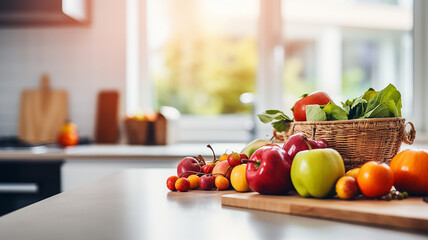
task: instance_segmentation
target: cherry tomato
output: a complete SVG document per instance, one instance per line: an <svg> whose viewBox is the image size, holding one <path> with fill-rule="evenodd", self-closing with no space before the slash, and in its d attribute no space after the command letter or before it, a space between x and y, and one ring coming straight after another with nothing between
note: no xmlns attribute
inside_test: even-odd
<svg viewBox="0 0 428 240"><path fill-rule="evenodd" d="M166 185L167 183L167 188L172 191L178 190L175 187L175 183L179 178L176 176L170 176L167 180Z"/></svg>
<svg viewBox="0 0 428 240"><path fill-rule="evenodd" d="M331 100L329 96L326 93L322 92L315 92L308 95L306 94L302 96L302 98L297 101L294 105L292 109L295 121L306 121L306 105L316 105L314 104L320 105L324 105L328 104Z"/></svg>

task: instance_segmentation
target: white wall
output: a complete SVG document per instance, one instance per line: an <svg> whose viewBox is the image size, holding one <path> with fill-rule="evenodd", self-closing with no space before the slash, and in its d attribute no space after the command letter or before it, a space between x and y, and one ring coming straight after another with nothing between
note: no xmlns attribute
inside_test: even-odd
<svg viewBox="0 0 428 240"><path fill-rule="evenodd" d="M92 22L90 27L75 26L59 27L42 27L0 28L0 136L17 135L17 126L20 92L25 88L31 88L38 87L40 75L45 72L51 76L51 83L54 88L61 88L67 90L69 95L69 111L70 119L78 125L80 134L84 136L93 136L96 107L96 97L99 90L104 89L118 89L121 94L121 100L122 110L125 110L126 47L126 1L108 0L92 0Z"/></svg>

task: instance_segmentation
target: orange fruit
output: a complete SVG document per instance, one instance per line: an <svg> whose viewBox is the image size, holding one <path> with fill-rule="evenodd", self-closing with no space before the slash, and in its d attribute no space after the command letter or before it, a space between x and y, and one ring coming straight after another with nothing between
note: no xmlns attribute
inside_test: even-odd
<svg viewBox="0 0 428 240"><path fill-rule="evenodd" d="M190 184L190 189L194 189L198 187L199 187L199 176L198 176L194 174L192 175L190 175L187 179L189 180Z"/></svg>
<svg viewBox="0 0 428 240"><path fill-rule="evenodd" d="M175 183L175 188L180 192L184 192L188 191L190 187L190 183L188 179L182 177L182 178L177 179Z"/></svg>
<svg viewBox="0 0 428 240"><path fill-rule="evenodd" d="M222 161L224 161L228 159L228 154L226 153L224 154L222 154L219 159L220 163Z"/></svg>
<svg viewBox="0 0 428 240"><path fill-rule="evenodd" d="M217 176L215 179L215 187L216 185L217 189L222 190L226 190L229 186L229 182L227 178L223 176Z"/></svg>
<svg viewBox="0 0 428 240"><path fill-rule="evenodd" d="M394 176L392 171L387 164L371 161L364 164L360 169L357 176L357 181L359 188L363 195L368 196L366 197L374 198L382 196L388 193L391 189L394 183Z"/></svg>
<svg viewBox="0 0 428 240"><path fill-rule="evenodd" d="M405 191L410 194L421 195L428 195L428 151L424 150L419 150L407 149L397 154L392 160L390 164L390 167L393 172L395 181L394 180L394 185L396 189L402 192Z"/></svg>
<svg viewBox="0 0 428 240"><path fill-rule="evenodd" d="M61 133L60 133L57 140L60 145L64 147L77 145L79 140L77 133L73 132L63 132Z"/></svg>
<svg viewBox="0 0 428 240"><path fill-rule="evenodd" d="M64 123L58 135L58 137L57 141L60 145L64 147L77 145L79 140L79 135L78 137L77 129L76 125L71 122L68 122Z"/></svg>

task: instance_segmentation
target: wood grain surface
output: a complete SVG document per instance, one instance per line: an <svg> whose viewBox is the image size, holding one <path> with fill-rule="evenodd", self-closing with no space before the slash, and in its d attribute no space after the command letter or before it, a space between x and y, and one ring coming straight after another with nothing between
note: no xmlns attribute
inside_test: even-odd
<svg viewBox="0 0 428 240"><path fill-rule="evenodd" d="M95 126L95 143L113 144L119 140L119 92L115 90L105 90L98 93L97 106L97 110Z"/></svg>
<svg viewBox="0 0 428 240"><path fill-rule="evenodd" d="M262 195L252 192L250 193L242 193L222 195L222 205L275 212L320 218L338 220L361 223L372 225L384 226L423 231L428 233L428 204L422 201L422 198L411 197L403 200L394 200L390 201L380 200L359 200L347 201L336 199L323 199L303 198L297 195L283 196L274 196Z"/></svg>
<svg viewBox="0 0 428 240"><path fill-rule="evenodd" d="M67 119L68 111L68 93L64 90L54 90L50 88L48 76L42 76L40 87L39 89L35 89L25 90L21 93L18 129L18 136L20 139L33 144L50 143L56 142L58 134L62 126Z"/></svg>

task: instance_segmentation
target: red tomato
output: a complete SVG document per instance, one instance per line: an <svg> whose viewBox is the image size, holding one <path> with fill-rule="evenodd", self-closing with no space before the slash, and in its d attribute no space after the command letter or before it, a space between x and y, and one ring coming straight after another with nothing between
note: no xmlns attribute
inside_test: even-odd
<svg viewBox="0 0 428 240"><path fill-rule="evenodd" d="M428 194L428 151L424 150L412 150L408 149L401 152L396 155L392 160L390 164L390 167L394 174L395 181L394 185L397 190L402 191L406 191L410 194Z"/></svg>
<svg viewBox="0 0 428 240"><path fill-rule="evenodd" d="M167 188L172 191L178 190L175 187L175 183L179 178L176 176L170 176L167 180L166 185L167 183Z"/></svg>
<svg viewBox="0 0 428 240"><path fill-rule="evenodd" d="M306 108L305 110L306 105L316 105L314 104L320 105L324 105L328 104L331 100L329 96L326 93L322 92L315 92L308 95L303 95L301 99L300 99L294 104L293 109L292 108L295 121L306 121Z"/></svg>

